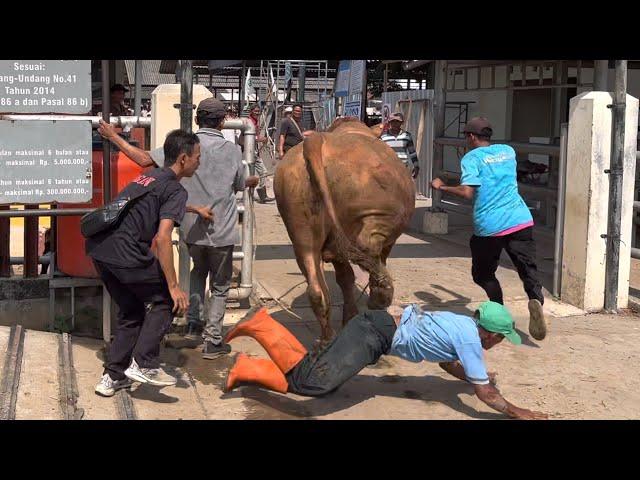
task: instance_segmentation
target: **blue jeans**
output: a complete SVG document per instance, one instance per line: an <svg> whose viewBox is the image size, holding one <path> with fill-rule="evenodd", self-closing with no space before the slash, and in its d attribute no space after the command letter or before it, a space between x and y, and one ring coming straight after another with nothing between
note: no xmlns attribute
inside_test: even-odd
<svg viewBox="0 0 640 480"><path fill-rule="evenodd" d="M227 298L231 283L234 245L219 247L196 245L188 245L190 256L194 262L194 266L190 274L190 305L186 316L190 325L202 325L201 319L205 294L205 284L209 274L211 296L208 307L208 315L203 331L203 339L217 345L222 344L222 330Z"/></svg>

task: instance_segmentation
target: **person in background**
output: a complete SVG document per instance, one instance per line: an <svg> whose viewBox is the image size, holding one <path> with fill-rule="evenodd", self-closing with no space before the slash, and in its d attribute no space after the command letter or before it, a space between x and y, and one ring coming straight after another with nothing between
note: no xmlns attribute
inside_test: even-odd
<svg viewBox="0 0 640 480"><path fill-rule="evenodd" d="M268 172L260 155L260 144L264 144L268 141L267 137L261 134L260 127L260 119L261 109L259 105L255 104L250 109L249 118L254 125L256 130L255 143L255 155L254 159L255 173L259 176L260 180L256 191L258 195L258 202L262 204L274 201L276 199L267 195L266 179ZM244 137L241 135L241 144L244 149Z"/></svg>
<svg viewBox="0 0 640 480"><path fill-rule="evenodd" d="M282 120L279 133L279 139L278 152L281 159L286 154L288 150L302 142L306 136L308 136L314 133L312 130L303 131L302 122L302 105L295 105L292 110L291 117L286 117Z"/></svg>
<svg viewBox="0 0 640 480"><path fill-rule="evenodd" d="M125 93L129 91L128 89L121 84L115 84L110 88L111 98L110 104L111 110L111 115L118 116L124 116L129 115L128 108L125 104Z"/></svg>
<svg viewBox="0 0 640 480"><path fill-rule="evenodd" d="M393 149L398 157L409 171L410 171L412 178L417 178L419 171L419 165L418 158L411 133L402 129L404 121L404 116L400 111L392 114L389 118L388 126L385 131L381 134L380 138Z"/></svg>

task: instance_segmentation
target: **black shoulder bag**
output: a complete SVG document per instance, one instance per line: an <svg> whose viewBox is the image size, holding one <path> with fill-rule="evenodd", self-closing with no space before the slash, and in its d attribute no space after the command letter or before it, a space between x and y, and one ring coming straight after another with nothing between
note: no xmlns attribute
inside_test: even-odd
<svg viewBox="0 0 640 480"><path fill-rule="evenodd" d="M153 190L156 186L160 182L156 179L151 186L140 193L131 197L126 197L121 199L117 199L95 210L84 215L81 219L80 227L82 234L86 239L106 231L116 226L135 202L140 199Z"/></svg>

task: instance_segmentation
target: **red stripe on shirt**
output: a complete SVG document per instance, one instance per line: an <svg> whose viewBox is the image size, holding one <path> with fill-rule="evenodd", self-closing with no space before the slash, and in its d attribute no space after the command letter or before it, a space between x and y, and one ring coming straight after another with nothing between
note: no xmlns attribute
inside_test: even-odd
<svg viewBox="0 0 640 480"><path fill-rule="evenodd" d="M519 225L518 225L497 233L491 236L505 236L511 234L529 227L533 226L534 224L533 220L530 221Z"/></svg>

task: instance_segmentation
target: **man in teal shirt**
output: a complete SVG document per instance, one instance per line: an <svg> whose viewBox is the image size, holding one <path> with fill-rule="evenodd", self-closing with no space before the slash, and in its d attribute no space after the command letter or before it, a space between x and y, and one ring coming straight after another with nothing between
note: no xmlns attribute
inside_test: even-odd
<svg viewBox="0 0 640 480"><path fill-rule="evenodd" d="M490 123L484 117L475 117L466 124L464 131L470 150L461 160L461 180L459 186L448 186L439 178L435 178L432 183L433 188L472 200L473 208L474 235L470 239L472 258L472 274L474 282L483 288L491 301L503 304L503 292L495 275L502 250L506 250L516 268L529 299L528 307L530 314L529 333L537 340L545 339L547 326L542 307L544 300L541 283L538 278L535 254L536 249L533 234L533 217L518 191L516 168L517 164L515 152L512 147L502 144L489 144L493 131Z"/></svg>

